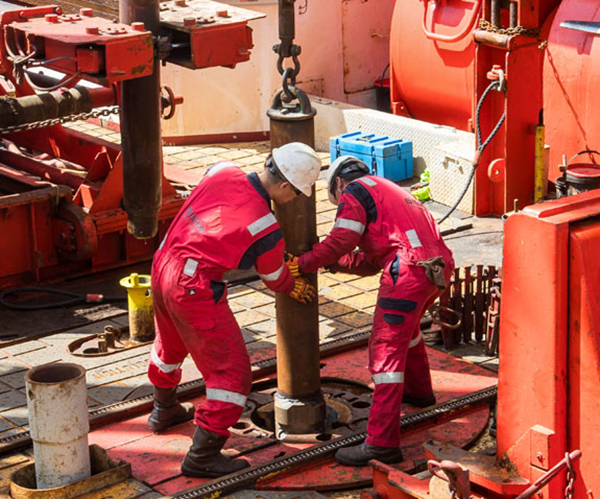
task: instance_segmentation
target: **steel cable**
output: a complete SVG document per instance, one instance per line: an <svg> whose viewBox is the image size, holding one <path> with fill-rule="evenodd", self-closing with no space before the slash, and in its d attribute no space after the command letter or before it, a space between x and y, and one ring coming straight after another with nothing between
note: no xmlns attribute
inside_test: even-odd
<svg viewBox="0 0 600 499"><path fill-rule="evenodd" d="M461 193L450 209L439 219L437 223L440 224L448 218L458 206L464 197L469 188L477 168L480 162L481 155L492 139L496 134L505 120L506 113L504 112L494 128L483 143L481 143L480 113L482 105L489 93L494 89L500 85L500 81L494 81L486 88L479 101L476 110L476 126L477 150L472 165L472 169L469 175L469 177Z"/></svg>
<svg viewBox="0 0 600 499"><path fill-rule="evenodd" d="M65 307L83 303L102 303L127 300L127 296L106 296L99 294L91 294L79 293L52 288L40 287L22 287L7 290L0 293L0 305L13 310L29 311ZM21 292L41 293L61 295L70 297L64 300L56 301L49 303L17 303L5 300L9 296Z"/></svg>

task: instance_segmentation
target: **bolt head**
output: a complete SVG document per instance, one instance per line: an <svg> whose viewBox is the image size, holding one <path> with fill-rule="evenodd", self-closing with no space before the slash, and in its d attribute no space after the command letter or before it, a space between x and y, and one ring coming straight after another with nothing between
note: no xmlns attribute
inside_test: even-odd
<svg viewBox="0 0 600 499"><path fill-rule="evenodd" d="M183 19L184 26L188 27L195 26L196 24L196 18L192 17L187 17Z"/></svg>
<svg viewBox="0 0 600 499"><path fill-rule="evenodd" d="M46 14L44 18L46 22L54 23L58 23L58 15L56 14Z"/></svg>
<svg viewBox="0 0 600 499"><path fill-rule="evenodd" d="M218 17L229 17L228 12L228 10L219 10L221 11L217 11L217 13L216 13Z"/></svg>
<svg viewBox="0 0 600 499"><path fill-rule="evenodd" d="M186 1L184 0L174 0L174 5L178 7L185 7L186 5Z"/></svg>
<svg viewBox="0 0 600 499"><path fill-rule="evenodd" d="M145 24L142 22L134 22L131 24L131 28L135 31L141 32L145 31Z"/></svg>
<svg viewBox="0 0 600 499"><path fill-rule="evenodd" d="M96 26L87 26L85 29L86 34L91 35L98 35L99 33L99 28Z"/></svg>
<svg viewBox="0 0 600 499"><path fill-rule="evenodd" d="M83 17L93 17L93 9L89 8L81 8L79 12L80 16Z"/></svg>

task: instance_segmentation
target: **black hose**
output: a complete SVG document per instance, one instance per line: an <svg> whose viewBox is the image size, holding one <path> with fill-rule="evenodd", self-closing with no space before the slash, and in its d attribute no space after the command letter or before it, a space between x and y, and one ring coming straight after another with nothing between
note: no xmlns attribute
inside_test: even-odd
<svg viewBox="0 0 600 499"><path fill-rule="evenodd" d="M6 290L0 293L0 305L9 309L27 311L65 307L83 303L101 303L127 300L127 296L105 296L101 294L92 294L78 293L51 288L39 287L23 287ZM11 295L23 292L42 293L63 295L71 298L61 301L57 301L50 303L35 303L21 304L8 301L5 298Z"/></svg>
<svg viewBox="0 0 600 499"><path fill-rule="evenodd" d="M461 193L458 198L449 210L439 219L437 223L440 224L450 216L460 203L468 190L480 161L481 156L483 152L500 128L505 119L505 110L500 119L492 131L483 143L481 143L480 112L483 103L489 93L495 88L500 85L500 81L494 81L486 88L479 101L476 110L476 124L477 150L472 165L472 169L469 175L469 177Z"/></svg>

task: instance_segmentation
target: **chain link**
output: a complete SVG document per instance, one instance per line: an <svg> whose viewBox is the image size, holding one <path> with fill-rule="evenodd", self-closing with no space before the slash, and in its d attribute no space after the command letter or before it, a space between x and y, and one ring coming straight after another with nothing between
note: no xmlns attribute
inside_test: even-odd
<svg viewBox="0 0 600 499"><path fill-rule="evenodd" d="M0 135L28 130L32 130L50 126L94 118L107 117L113 114L117 116L120 112L120 108L117 106L113 106L98 110L94 110L90 112L49 119L35 122L12 126L0 129Z"/></svg>
<svg viewBox="0 0 600 499"><path fill-rule="evenodd" d="M573 467L568 451L565 456L567 469L567 485L565 491L565 499L572 499L574 492L574 486L576 478L576 473Z"/></svg>
<svg viewBox="0 0 600 499"><path fill-rule="evenodd" d="M522 26L517 26L513 28L505 28L497 27L493 26L490 22L484 19L480 19L478 28L485 31L492 32L505 35L515 36L517 35L530 37L535 38L539 38L540 34L540 29L526 28Z"/></svg>

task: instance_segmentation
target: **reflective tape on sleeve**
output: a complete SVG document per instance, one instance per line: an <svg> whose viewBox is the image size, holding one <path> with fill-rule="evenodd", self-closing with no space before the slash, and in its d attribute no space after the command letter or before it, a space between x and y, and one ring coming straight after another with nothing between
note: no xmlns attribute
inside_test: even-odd
<svg viewBox="0 0 600 499"><path fill-rule="evenodd" d="M224 162L220 162L216 163L209 168L206 173L207 176L212 176L225 168L232 167L237 167L237 165L236 164L231 162L226 161Z"/></svg>
<svg viewBox="0 0 600 499"><path fill-rule="evenodd" d="M214 400L229 403L243 407L245 407L247 397L241 394L227 390L211 388L206 388L206 396L207 400Z"/></svg>
<svg viewBox="0 0 600 499"><path fill-rule="evenodd" d="M363 177L359 179L361 180L360 181L369 186L373 186L377 185L377 182L373 179L369 177Z"/></svg>
<svg viewBox="0 0 600 499"><path fill-rule="evenodd" d="M163 372L168 374L178 369L183 363L172 364L168 364L162 361L159 357L155 349L154 344L151 350L151 359L154 364Z"/></svg>
<svg viewBox="0 0 600 499"><path fill-rule="evenodd" d="M247 227L251 235L254 236L269 227L277 223L275 216L271 213L269 213L254 222Z"/></svg>
<svg viewBox="0 0 600 499"><path fill-rule="evenodd" d="M193 277L197 268L198 264L198 262L191 258L188 258L186 262L183 270L183 274L189 277Z"/></svg>
<svg viewBox="0 0 600 499"><path fill-rule="evenodd" d="M413 348L415 346L419 344L419 343L423 338L422 334L423 333L419 332L418 336L410 341L409 346L409 348Z"/></svg>
<svg viewBox="0 0 600 499"><path fill-rule="evenodd" d="M357 221L343 218L338 218L335 222L333 229L339 228L351 230L358 233L359 235L363 234L365 229L365 225Z"/></svg>
<svg viewBox="0 0 600 499"><path fill-rule="evenodd" d="M415 230L410 230L406 232L406 235L412 248L417 248L422 247L421 241L420 240Z"/></svg>
<svg viewBox="0 0 600 499"><path fill-rule="evenodd" d="M375 385L384 384L398 384L404 382L404 372L389 372L387 373L379 373L372 376L373 381Z"/></svg>
<svg viewBox="0 0 600 499"><path fill-rule="evenodd" d="M282 274L284 270L285 264L282 264L282 265L279 269L274 272L267 274L258 274L260 278L266 281L276 281Z"/></svg>

